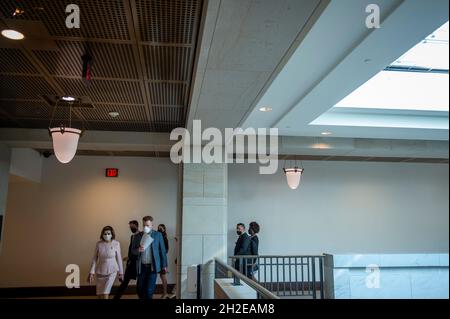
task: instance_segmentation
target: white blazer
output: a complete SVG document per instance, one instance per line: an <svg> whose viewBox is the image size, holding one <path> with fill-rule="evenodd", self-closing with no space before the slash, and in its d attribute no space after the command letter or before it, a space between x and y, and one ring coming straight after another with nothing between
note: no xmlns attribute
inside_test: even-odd
<svg viewBox="0 0 450 319"><path fill-rule="evenodd" d="M103 241L98 241L96 245L95 251L91 266L90 273L92 274L109 275L115 272L119 272L119 274L123 274L122 256L121 255L120 243L113 239L110 243Z"/></svg>

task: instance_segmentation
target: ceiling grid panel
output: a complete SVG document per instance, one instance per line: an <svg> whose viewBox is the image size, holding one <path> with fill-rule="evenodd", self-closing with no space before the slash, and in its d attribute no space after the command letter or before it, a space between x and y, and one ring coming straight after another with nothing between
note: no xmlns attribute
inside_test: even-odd
<svg viewBox="0 0 450 319"><path fill-rule="evenodd" d="M96 130L157 131L167 132L178 126L184 126L184 116L188 102L186 95L192 85L192 74L198 27L201 18L202 0L111 0L99 1L81 0L77 2L82 16L80 29L68 29L65 25L65 7L73 1L65 0L32 0L26 1L2 0L0 4L0 23L5 26L28 25L28 29L36 27L44 31L41 45L30 35L21 43L12 45L0 38L0 59L5 62L0 67L0 75L2 79L0 98L0 127L18 127L45 128L48 124L49 104L43 99L43 95L60 96L71 95L90 100L95 108L78 108L74 110L77 116L83 119L85 128ZM90 86L86 87L81 78L82 65L81 56L87 52L93 56L92 75L93 79ZM16 6L24 10L22 14L13 16ZM108 114L113 111L120 113L116 119ZM63 111L57 117L64 117Z"/></svg>

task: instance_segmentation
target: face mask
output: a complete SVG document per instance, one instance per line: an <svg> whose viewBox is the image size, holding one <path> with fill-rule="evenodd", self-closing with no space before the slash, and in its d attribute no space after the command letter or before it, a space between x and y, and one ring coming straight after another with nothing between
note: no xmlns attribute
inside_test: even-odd
<svg viewBox="0 0 450 319"><path fill-rule="evenodd" d="M150 233L151 229L149 228L151 227L145 226L143 230L145 234L146 232L147 234Z"/></svg>
<svg viewBox="0 0 450 319"><path fill-rule="evenodd" d="M130 229L132 233L135 233L139 230L135 227L131 227Z"/></svg>
<svg viewBox="0 0 450 319"><path fill-rule="evenodd" d="M158 230L158 231L162 233L166 231L165 230L161 228Z"/></svg>
<svg viewBox="0 0 450 319"><path fill-rule="evenodd" d="M112 235L110 234L105 234L104 233L103 238L105 241L110 241L112 237Z"/></svg>
<svg viewBox="0 0 450 319"><path fill-rule="evenodd" d="M236 232L238 236L242 235L242 231L236 231Z"/></svg>

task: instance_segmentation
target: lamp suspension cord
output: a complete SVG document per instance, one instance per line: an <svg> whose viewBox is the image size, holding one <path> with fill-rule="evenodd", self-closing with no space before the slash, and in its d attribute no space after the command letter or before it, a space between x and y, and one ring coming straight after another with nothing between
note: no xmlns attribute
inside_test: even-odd
<svg viewBox="0 0 450 319"><path fill-rule="evenodd" d="M54 107L52 113L49 125L49 128L53 127L52 126L53 121L56 110L58 105L59 99L57 99Z"/></svg>
<svg viewBox="0 0 450 319"><path fill-rule="evenodd" d="M77 117L81 120L81 129L82 133L80 134L83 134L85 130L85 122L83 116L81 116L77 114L76 113ZM80 109L82 105L82 102L80 98L79 100L79 105ZM80 112L81 114L81 111Z"/></svg>

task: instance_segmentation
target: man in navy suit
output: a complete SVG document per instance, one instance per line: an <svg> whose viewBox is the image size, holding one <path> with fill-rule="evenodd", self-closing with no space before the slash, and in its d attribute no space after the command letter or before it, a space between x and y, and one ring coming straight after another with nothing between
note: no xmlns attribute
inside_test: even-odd
<svg viewBox="0 0 450 319"><path fill-rule="evenodd" d="M163 268L167 273L167 257L163 237L161 233L153 230L153 216L145 216L143 219L144 232L141 234L141 238L146 235L150 236L153 240L149 246L145 248L141 245L139 248L139 254L137 264L137 292L140 299L152 299L156 285L157 275Z"/></svg>

